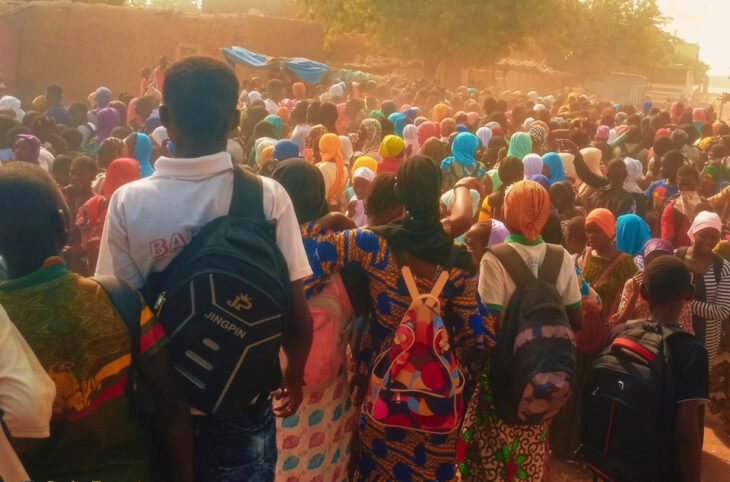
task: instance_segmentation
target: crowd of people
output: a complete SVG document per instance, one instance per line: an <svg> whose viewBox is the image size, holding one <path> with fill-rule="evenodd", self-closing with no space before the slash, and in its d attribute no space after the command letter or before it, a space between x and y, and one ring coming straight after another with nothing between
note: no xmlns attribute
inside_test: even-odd
<svg viewBox="0 0 730 482"><path fill-rule="evenodd" d="M596 407L597 373L609 357L629 356L654 368L655 352L666 364L661 393L665 450L630 446L637 455L650 451L658 469L647 480L700 481L704 407L717 414L730 434L730 348L726 340L730 301L730 127L710 107L683 103L623 105L576 92L528 93L461 87L452 91L428 81L310 83L254 78L239 82L230 67L214 59L193 57L143 73L139 95L98 87L86 101L65 102L61 86L53 85L27 105L9 94L0 98L0 411L8 441L0 430L0 474L4 480L302 480L549 480L550 459L577 460L606 480L635 480L605 473L590 447L586 416ZM200 314L165 308L172 291L149 293L158 275L178 272L182 261L208 259L211 290L237 256L215 258L249 235L258 256L284 268L277 280L287 293L276 361L247 365L243 377L267 378L230 411L201 410L187 383L206 385L182 368L177 352L212 373L217 369L193 351L179 348L178 329ZM608 442L641 430L613 406L602 452L615 467L624 463ZM245 340L258 322L237 325L209 312L208 322ZM251 290L227 301L220 313L252 308ZM238 215L258 219L255 224L212 225ZM646 347L647 333L658 334L663 347ZM636 406L637 421L657 415ZM214 351L220 346L209 337L202 342ZM277 277L263 269L260 280ZM219 243L205 252L203 242Z"/></svg>

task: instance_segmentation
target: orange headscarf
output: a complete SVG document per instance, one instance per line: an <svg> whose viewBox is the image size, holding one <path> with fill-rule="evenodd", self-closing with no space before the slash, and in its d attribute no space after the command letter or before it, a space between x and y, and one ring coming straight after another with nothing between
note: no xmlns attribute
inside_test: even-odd
<svg viewBox="0 0 730 482"><path fill-rule="evenodd" d="M449 106L443 103L440 103L435 105L432 111L432 120L439 123L445 118L449 116L450 110Z"/></svg>
<svg viewBox="0 0 730 482"><path fill-rule="evenodd" d="M591 223L597 224L600 229L611 239L615 236L616 230L616 219L612 212L605 208L596 208L590 212L586 218L585 223L587 225Z"/></svg>
<svg viewBox="0 0 730 482"><path fill-rule="evenodd" d="M550 210L550 198L546 189L536 181L524 180L514 184L509 188L505 198L504 207L505 223L509 227L517 230L529 240L533 242L537 240L547 220Z"/></svg>
<svg viewBox="0 0 730 482"><path fill-rule="evenodd" d="M287 107L281 106L277 108L276 113L283 121L284 122L288 122L290 117L290 111Z"/></svg>
<svg viewBox="0 0 730 482"><path fill-rule="evenodd" d="M273 155L274 147L276 147L272 144L265 147L264 147L261 153L261 161L262 163L273 160Z"/></svg>
<svg viewBox="0 0 730 482"><path fill-rule="evenodd" d="M319 145L320 155L322 162L334 161L336 168L336 176L334 181L327 194L327 199L331 200L336 198L340 191L342 191L345 185L344 162L341 152L341 142L338 136L333 133L328 133L319 138Z"/></svg>
<svg viewBox="0 0 730 482"><path fill-rule="evenodd" d="M306 88L305 84L300 82L297 82L292 85L292 92L295 98L299 99L304 97L306 94Z"/></svg>

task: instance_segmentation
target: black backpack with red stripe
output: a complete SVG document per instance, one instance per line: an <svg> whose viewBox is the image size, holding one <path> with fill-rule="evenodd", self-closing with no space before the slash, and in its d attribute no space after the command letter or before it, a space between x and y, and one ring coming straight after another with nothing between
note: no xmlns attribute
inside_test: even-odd
<svg viewBox="0 0 730 482"><path fill-rule="evenodd" d="M667 470L671 470L673 454L675 399L670 350L667 342L670 338L693 335L679 328L642 320L626 323L626 329L613 339L610 345L604 349L592 366L584 389L581 407L581 444L579 451L588 467L606 481L649 482L666 480Z"/></svg>

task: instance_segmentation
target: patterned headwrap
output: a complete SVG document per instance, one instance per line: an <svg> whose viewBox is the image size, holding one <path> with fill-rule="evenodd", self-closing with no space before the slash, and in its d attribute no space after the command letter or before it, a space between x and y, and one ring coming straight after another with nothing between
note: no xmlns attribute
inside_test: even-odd
<svg viewBox="0 0 730 482"><path fill-rule="evenodd" d="M365 134L365 139L362 148L362 153L376 152L379 150L381 142L382 132L382 127L379 121L373 118L366 118L361 123L361 127Z"/></svg>
<svg viewBox="0 0 730 482"><path fill-rule="evenodd" d="M532 242L537 240L547 220L550 210L550 199L547 190L537 182L530 180L524 180L516 183L507 190L504 205L505 224L510 228L519 232Z"/></svg>

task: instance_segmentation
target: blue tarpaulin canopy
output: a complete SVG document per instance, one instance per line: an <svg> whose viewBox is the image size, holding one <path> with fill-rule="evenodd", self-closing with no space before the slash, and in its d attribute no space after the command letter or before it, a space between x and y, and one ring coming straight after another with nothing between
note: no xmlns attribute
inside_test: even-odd
<svg viewBox="0 0 730 482"><path fill-rule="evenodd" d="M321 81L329 71L329 67L325 64L308 59L299 57L284 59L282 64L291 71L306 81L313 83ZM276 66L281 60L252 52L240 46L235 46L231 48L222 48L225 57L229 62L242 64L253 67L259 68Z"/></svg>

